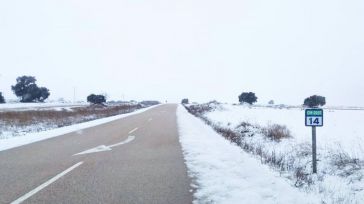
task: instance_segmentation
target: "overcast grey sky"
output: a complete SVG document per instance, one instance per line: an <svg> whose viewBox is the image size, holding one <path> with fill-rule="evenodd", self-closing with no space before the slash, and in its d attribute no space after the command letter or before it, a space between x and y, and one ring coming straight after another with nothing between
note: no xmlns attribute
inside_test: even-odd
<svg viewBox="0 0 364 204"><path fill-rule="evenodd" d="M277 1L265 0L182 0L58 0L13 0L0 2L0 89L7 98L15 98L9 87L15 83L16 77L22 75L34 75L38 80L38 84L50 88L52 99L62 98L73 100L73 87L76 87L78 100L84 100L89 93L107 93L111 99L121 99L122 95L127 100L157 99L162 101L179 102L181 98L186 97L199 102L215 99L225 102L236 102L239 94L243 91L255 91L261 104L273 98L277 103L294 104L302 104L304 98L314 94L326 95L328 105L364 105L364 0L281 0Z"/></svg>

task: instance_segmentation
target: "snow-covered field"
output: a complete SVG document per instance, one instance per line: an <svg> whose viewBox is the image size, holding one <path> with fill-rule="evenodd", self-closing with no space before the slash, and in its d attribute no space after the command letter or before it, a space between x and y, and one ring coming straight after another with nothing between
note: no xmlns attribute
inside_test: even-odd
<svg viewBox="0 0 364 204"><path fill-rule="evenodd" d="M90 105L87 103L62 103L55 102L51 103L8 103L0 104L0 111L19 111L30 110L34 110L43 109L41 110L49 109L53 109L58 110L64 108L76 107L80 107Z"/></svg>
<svg viewBox="0 0 364 204"><path fill-rule="evenodd" d="M177 110L178 125L180 135L180 139L189 173L193 179L194 185L192 186L196 189L194 203L204 204L205 203L227 204L246 203L257 203L261 204L268 203L280 203L284 204L293 203L319 203L319 199L311 195L306 194L291 186L287 180L279 176L279 173L273 171L261 163L237 146L229 142L219 135L210 127L197 118L191 115L181 106Z"/></svg>
<svg viewBox="0 0 364 204"><path fill-rule="evenodd" d="M238 135L242 143L240 148L244 149L258 160L280 173L282 177L287 178L291 181L291 185L295 186L302 191L315 195L324 203L361 203L364 199L364 126L364 111L360 110L349 110L325 109L324 114L324 127L317 128L318 158L318 175L312 175L311 144L311 128L305 127L304 120L304 111L299 108L282 109L276 108L233 105L226 104L210 103L210 104L195 105L206 109L197 114L212 125L215 129L223 128L231 131ZM264 132L269 126L275 124L287 126L291 134L291 138L285 138L279 141L274 141L267 137ZM249 124L248 126L241 125L242 123Z"/></svg>
<svg viewBox="0 0 364 204"><path fill-rule="evenodd" d="M234 105L226 105L222 105L222 109L213 111L204 115L215 122L219 123L224 126L236 126L242 122L247 122L253 124L257 124L261 126L266 126L270 124L276 124L285 125L291 132L294 140L298 143L302 143L306 142L311 143L311 128L305 126L305 114L304 110L298 108L290 109L278 109L263 107L233 106ZM324 126L317 128L317 145L323 149L340 147L351 156L359 159L364 160L364 110L324 110Z"/></svg>

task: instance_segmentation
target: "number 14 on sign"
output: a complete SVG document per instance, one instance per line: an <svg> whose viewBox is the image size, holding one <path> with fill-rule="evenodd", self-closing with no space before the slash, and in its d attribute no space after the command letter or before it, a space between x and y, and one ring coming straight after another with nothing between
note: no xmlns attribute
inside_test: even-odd
<svg viewBox="0 0 364 204"><path fill-rule="evenodd" d="M307 124L305 125L310 126L322 126L323 122L322 124L322 118L320 117L308 117L307 120Z"/></svg>

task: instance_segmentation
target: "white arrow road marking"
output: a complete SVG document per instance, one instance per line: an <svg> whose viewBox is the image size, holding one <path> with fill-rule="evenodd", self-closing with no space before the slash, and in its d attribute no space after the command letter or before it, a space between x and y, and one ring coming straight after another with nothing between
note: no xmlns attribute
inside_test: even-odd
<svg viewBox="0 0 364 204"><path fill-rule="evenodd" d="M84 151L76 154L74 155L80 155L92 153L107 151L111 151L112 149L109 147L104 145L100 145L100 146Z"/></svg>
<svg viewBox="0 0 364 204"><path fill-rule="evenodd" d="M109 148L119 146L130 142L134 140L135 138L135 136L129 136L127 139L122 142L118 143L108 146Z"/></svg>
<svg viewBox="0 0 364 204"><path fill-rule="evenodd" d="M101 145L97 147L87 150L84 151L73 155L74 156L86 154L101 152L105 151L109 151L113 150L110 148L126 144L134 140L135 138L135 136L128 136L128 138L126 140L122 141L122 142L107 146L103 145Z"/></svg>
<svg viewBox="0 0 364 204"><path fill-rule="evenodd" d="M37 193L48 186L53 183L73 170L83 164L83 162L80 162L76 164L67 169L49 180L39 186L21 197L11 203L12 204L19 204L23 202L24 201Z"/></svg>

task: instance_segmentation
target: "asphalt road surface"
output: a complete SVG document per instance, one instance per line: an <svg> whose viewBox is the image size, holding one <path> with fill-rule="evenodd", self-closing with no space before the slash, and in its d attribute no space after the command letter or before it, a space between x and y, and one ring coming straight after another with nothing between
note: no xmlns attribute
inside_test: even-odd
<svg viewBox="0 0 364 204"><path fill-rule="evenodd" d="M139 114L131 116L105 124L39 142L0 152L0 203L117 203L126 204L130 203L187 204L192 202L192 196L190 183L183 157L181 147L178 141L178 133L176 121L176 105L162 105Z"/></svg>

